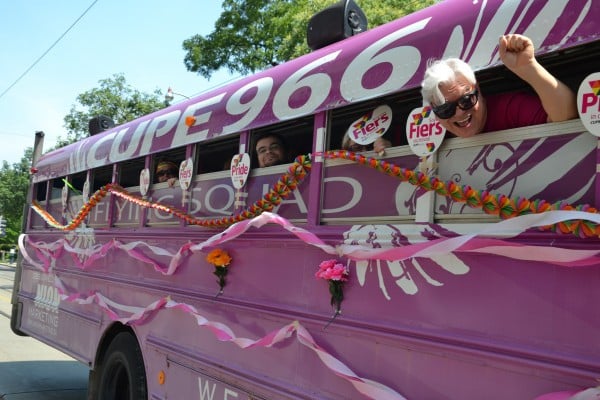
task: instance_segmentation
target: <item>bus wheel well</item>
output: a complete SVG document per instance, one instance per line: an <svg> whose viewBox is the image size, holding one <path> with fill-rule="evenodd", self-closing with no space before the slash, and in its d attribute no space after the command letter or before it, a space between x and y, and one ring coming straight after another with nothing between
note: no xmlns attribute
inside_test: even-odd
<svg viewBox="0 0 600 400"><path fill-rule="evenodd" d="M147 398L147 383L144 362L140 345L134 332L131 328L115 322L104 334L95 357L95 365L90 371L87 398L91 400L134 400Z"/></svg>
<svg viewBox="0 0 600 400"><path fill-rule="evenodd" d="M97 365L103 358L107 349L110 344L119 333L124 332L128 332L135 337L135 333L131 327L122 324L118 322L116 322L109 327L105 332L98 346L97 351L95 356L94 365Z"/></svg>

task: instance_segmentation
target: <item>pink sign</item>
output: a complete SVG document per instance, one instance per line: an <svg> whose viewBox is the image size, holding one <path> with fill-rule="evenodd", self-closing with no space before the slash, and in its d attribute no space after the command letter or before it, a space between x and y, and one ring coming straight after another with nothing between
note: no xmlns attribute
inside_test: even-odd
<svg viewBox="0 0 600 400"><path fill-rule="evenodd" d="M430 106L414 108L409 115L406 126L406 136L411 149L415 154L421 157L427 156L437 151L444 138L446 130L439 122L435 116Z"/></svg>
<svg viewBox="0 0 600 400"><path fill-rule="evenodd" d="M234 188L241 189L245 184L247 180L248 176L250 172L250 156L246 153L241 154L237 154L232 157L230 170L231 178Z"/></svg>
<svg viewBox="0 0 600 400"><path fill-rule="evenodd" d="M383 105L376 108L372 111L366 114L351 124L347 131L347 134L353 142L363 145L367 145L373 143L378 138L382 136L390 127L392 119L392 111L390 107L386 105Z"/></svg>
<svg viewBox="0 0 600 400"><path fill-rule="evenodd" d="M578 110L581 121L587 130L594 135L600 137L600 72L596 72L591 74L584 79L580 85L577 97Z"/></svg>
<svg viewBox="0 0 600 400"><path fill-rule="evenodd" d="M180 187L184 190L188 190L190 187L193 175L193 160L191 157L181 162L179 170L179 179Z"/></svg>
<svg viewBox="0 0 600 400"><path fill-rule="evenodd" d="M148 191L150 182L150 173L148 168L145 168L141 170L140 175L140 184L139 182L140 188L140 192L142 196L146 195Z"/></svg>

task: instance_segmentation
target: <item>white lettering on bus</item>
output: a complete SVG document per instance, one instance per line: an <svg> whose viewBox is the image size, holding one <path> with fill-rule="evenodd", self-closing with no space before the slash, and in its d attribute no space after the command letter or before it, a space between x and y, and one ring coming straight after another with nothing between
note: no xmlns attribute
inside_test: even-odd
<svg viewBox="0 0 600 400"><path fill-rule="evenodd" d="M204 203L206 208L207 212L220 214L225 215L229 215L230 213L229 208L233 205L234 199L234 192L233 188L229 185L224 184L220 184L211 187L207 192ZM212 193L219 189L223 189L226 191L228 198L226 203L220 208L214 208L210 200Z"/></svg>
<svg viewBox="0 0 600 400"><path fill-rule="evenodd" d="M123 213L122 213L125 208L130 203L126 201L122 201L120 202L118 201L114 203L116 203L117 213L117 219L119 220L123 219Z"/></svg>
<svg viewBox="0 0 600 400"><path fill-rule="evenodd" d="M405 85L418 69L421 59L420 50L411 46L404 46L388 48L390 44L399 39L425 28L431 17L412 24L390 34L375 42L359 54L347 67L341 80L340 91L343 97L348 101L353 101L357 98L367 99L379 96L385 93L394 91ZM376 87L368 88L363 87L363 78L373 67L384 62L393 68L387 80ZM402 64L397 62L402 59Z"/></svg>
<svg viewBox="0 0 600 400"><path fill-rule="evenodd" d="M172 140L171 147L178 147L190 143L200 141L206 138L208 134L208 129L204 129L193 133L190 133L193 127L196 127L209 121L212 111L210 111L200 114L197 113L200 109L219 103L227 93L223 93L210 98L190 105L187 108L181 116L180 120ZM186 124L186 117L195 117L195 121L193 125L189 127Z"/></svg>
<svg viewBox="0 0 600 400"><path fill-rule="evenodd" d="M351 186L352 191L352 195L350 199L344 204L336 208L330 209L323 208L321 212L324 214L337 213L346 211L351 209L357 205L361 199L363 192L361 183L357 179L350 177L330 177L324 179L324 184L327 184L329 182L341 182L346 183Z"/></svg>
<svg viewBox="0 0 600 400"><path fill-rule="evenodd" d="M115 162L131 158L138 148L140 141L143 136L145 128L151 122L148 120L140 123L136 128L126 148L121 149L121 143L124 138L129 130L129 128L122 129L116 135L111 147L110 156L111 161Z"/></svg>
<svg viewBox="0 0 600 400"><path fill-rule="evenodd" d="M89 168L93 168L104 165L108 164L107 159L108 161L108 154L98 159L96 156L97 151L105 142L109 142L113 140L116 135L116 132L113 132L102 138L95 143L93 145L88 153L87 164Z"/></svg>
<svg viewBox="0 0 600 400"><path fill-rule="evenodd" d="M157 138L162 136L169 132L172 128L176 126L178 120L181 113L181 110L175 110L166 114L160 115L152 120L146 131L140 152L142 154L146 154L150 152L154 138Z"/></svg>
<svg viewBox="0 0 600 400"><path fill-rule="evenodd" d="M162 196L156 200L156 202L164 204L173 204L174 202L174 196L170 194ZM154 214L157 219L163 220L167 220L173 218L171 214L163 212L156 210L154 210Z"/></svg>
<svg viewBox="0 0 600 400"><path fill-rule="evenodd" d="M93 215L93 219L97 222L102 221L100 220L108 221L108 215L105 211L106 203L104 202L100 202L96 204L96 205L93 209L94 214ZM104 215L104 217L101 216Z"/></svg>
<svg viewBox="0 0 600 400"><path fill-rule="evenodd" d="M324 64L336 59L341 52L341 49L316 60L301 68L290 76L281 86L275 95L273 102L273 113L281 120L312 113L322 104L329 95L332 85L331 78L327 73L323 72L305 76L309 72L320 67ZM310 91L310 96L306 101L304 105L293 108L289 104L293 94L301 88L308 88Z"/></svg>
<svg viewBox="0 0 600 400"><path fill-rule="evenodd" d="M198 377L198 386L199 390L200 400L216 400L215 395L215 391L217 388L217 384L207 379L202 383L202 378ZM239 393L231 389L225 387L223 390L223 395L222 399L227 400L239 397Z"/></svg>
<svg viewBox="0 0 600 400"><path fill-rule="evenodd" d="M240 118L238 121L223 128L223 132L234 132L241 130L253 121L261 112L268 100L273 84L273 80L270 76L253 81L239 89L231 96L227 102L226 107L228 114L233 115L240 115L245 113L244 117ZM252 99L248 99L247 94L252 90L256 89L256 92Z"/></svg>
<svg viewBox="0 0 600 400"><path fill-rule="evenodd" d="M198 379L198 385L199 389L200 397L201 400L213 400L214 394L216 388L216 384L212 382L212 388L208 388L211 383L211 382L207 380L202 385L202 380L199 376Z"/></svg>
<svg viewBox="0 0 600 400"><path fill-rule="evenodd" d="M292 193L288 199L282 199L280 204L273 208L273 212L276 213L282 205L295 204L297 205L298 211L302 214L307 214L307 207L302 196L297 188L294 188ZM263 196L269 192L271 188L271 184L263 184Z"/></svg>
<svg viewBox="0 0 600 400"><path fill-rule="evenodd" d="M44 308L53 311L57 311L60 301L60 296L56 287L44 284L38 283L36 289L36 295L34 301L36 306Z"/></svg>

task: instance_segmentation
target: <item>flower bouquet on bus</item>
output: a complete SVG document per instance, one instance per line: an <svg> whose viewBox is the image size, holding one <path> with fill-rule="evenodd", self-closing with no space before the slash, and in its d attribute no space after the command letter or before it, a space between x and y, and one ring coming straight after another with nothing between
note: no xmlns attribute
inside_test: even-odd
<svg viewBox="0 0 600 400"><path fill-rule="evenodd" d="M346 266L334 259L321 262L315 276L317 278L321 278L327 280L329 284L329 291L331 296L330 303L334 310L334 314L330 320L324 328L327 328L336 317L341 314L341 304L344 298L343 289L344 282L348 281L349 270Z"/></svg>
<svg viewBox="0 0 600 400"><path fill-rule="evenodd" d="M228 273L228 267L232 260L232 259L227 252L221 249L214 249L206 256L206 260L210 263L214 265L215 269L213 272L216 277L218 278L217 282L219 285L219 291L216 296L217 297L223 293L224 288L226 285L226 277Z"/></svg>

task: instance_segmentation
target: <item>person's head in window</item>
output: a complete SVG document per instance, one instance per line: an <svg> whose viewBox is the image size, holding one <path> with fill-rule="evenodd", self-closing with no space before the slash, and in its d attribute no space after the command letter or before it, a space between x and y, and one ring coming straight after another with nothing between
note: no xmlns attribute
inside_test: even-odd
<svg viewBox="0 0 600 400"><path fill-rule="evenodd" d="M289 163L288 151L285 143L283 139L280 135L272 133L273 134L267 134L260 136L256 142L255 150L259 167L266 167Z"/></svg>
<svg viewBox="0 0 600 400"><path fill-rule="evenodd" d="M423 98L431 105L438 119L444 128L458 136L463 137L473 136L483 131L487 115L487 110L484 98L480 96L474 72L469 65L460 59L453 58L433 63L429 67L422 85Z"/></svg>
<svg viewBox="0 0 600 400"><path fill-rule="evenodd" d="M548 122L559 122L577 117L576 96L572 90L548 71L536 60L534 46L531 38L518 34L508 34L500 37L498 47L498 53L501 60L506 67L530 86L535 91L535 95L523 91L482 96L473 71L469 65L460 59L452 58L435 62L428 67L422 82L422 94L424 102L432 106L432 110L444 128L459 137L470 137L483 132L495 131L540 124Z"/></svg>
<svg viewBox="0 0 600 400"><path fill-rule="evenodd" d="M176 164L170 161L166 160L161 160L157 165L155 173L155 181L159 183L168 181L171 179L177 179L178 175L178 168Z"/></svg>
<svg viewBox="0 0 600 400"><path fill-rule="evenodd" d="M347 133L343 138L341 146L343 150L346 150L357 153L362 152L374 150L375 152L379 153L383 152L386 148L391 147L391 142L381 137L377 138L373 143L366 145L362 145L353 141Z"/></svg>

